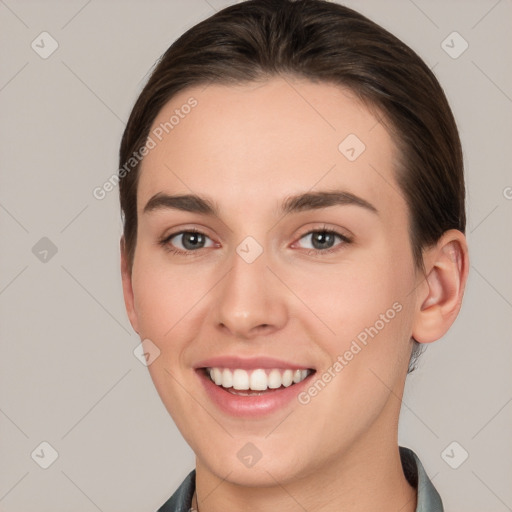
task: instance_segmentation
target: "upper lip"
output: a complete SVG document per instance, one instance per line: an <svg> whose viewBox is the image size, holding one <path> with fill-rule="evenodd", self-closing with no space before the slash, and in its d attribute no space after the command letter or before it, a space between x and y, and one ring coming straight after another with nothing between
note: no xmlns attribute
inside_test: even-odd
<svg viewBox="0 0 512 512"><path fill-rule="evenodd" d="M195 365L194 364L194 369L218 367L221 368L258 369L271 369L275 368L292 369L312 369L311 366L290 362L275 358L264 356L260 356L248 358L244 358L237 356L218 356L202 360Z"/></svg>

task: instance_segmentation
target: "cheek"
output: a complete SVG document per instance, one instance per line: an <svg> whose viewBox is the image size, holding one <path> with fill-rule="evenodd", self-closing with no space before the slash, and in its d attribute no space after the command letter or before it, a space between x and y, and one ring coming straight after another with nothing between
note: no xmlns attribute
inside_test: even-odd
<svg viewBox="0 0 512 512"><path fill-rule="evenodd" d="M313 312L316 319L316 330L320 332L320 324L325 324L325 339L351 339L364 330L378 322L378 327L383 331L380 319L381 315L385 315L384 321L386 325L397 316L396 311L400 306L392 306L397 302L403 305L408 285L403 270L390 264L379 264L379 260L376 258L367 264L363 262L349 261L336 268L327 265L323 268L318 268L313 272L289 272L285 278L297 295L304 299L303 318L308 318L307 309Z"/></svg>
<svg viewBox="0 0 512 512"><path fill-rule="evenodd" d="M413 261L406 257L393 254L393 250L389 247L380 251L373 251L370 255L347 261L337 267L326 265L313 273L289 274L288 280L299 297L304 297L307 308L297 309L297 315L301 317L311 339L316 339L332 363L340 363L330 372L344 377L337 379L340 387L340 397L350 388L354 391L353 397L361 394L361 387L368 389L383 387L371 370L391 387L403 373L404 361L408 356L414 311L411 290L414 285Z"/></svg>
<svg viewBox="0 0 512 512"><path fill-rule="evenodd" d="M149 339L159 348L160 354L148 367L153 382L166 408L184 435L191 431L187 419L195 416L195 402L190 399L190 376L184 360L192 341L197 338L201 327L201 318L204 314L204 306L210 286L206 273L163 262L161 255L147 254L142 248L134 264L132 277L135 305L142 339ZM203 429L209 429L207 423Z"/></svg>
<svg viewBox="0 0 512 512"><path fill-rule="evenodd" d="M321 274L316 273L314 278L304 278L297 294L307 298L307 305L316 315L302 314L303 324L309 331L310 339L318 340L318 344L329 359L301 400L309 410L308 419L311 429L323 428L328 430L328 437L341 445L349 437L369 427L388 404L399 408L399 401L394 396L399 396L401 383L407 363L413 310L410 299L407 299L408 279L403 270L387 264L385 271L375 263L366 267L348 266L341 272ZM327 416L330 420L327 426L320 426Z"/></svg>
<svg viewBox="0 0 512 512"><path fill-rule="evenodd" d="M158 344L162 344L167 339L171 338L183 323L187 323L194 314L195 307L201 302L208 290L208 276L203 272L191 271L191 267L178 266L166 264L160 260L166 256L145 257L144 251L140 251L138 261L134 261L133 278L133 286L135 309L138 317L141 336L153 339Z"/></svg>

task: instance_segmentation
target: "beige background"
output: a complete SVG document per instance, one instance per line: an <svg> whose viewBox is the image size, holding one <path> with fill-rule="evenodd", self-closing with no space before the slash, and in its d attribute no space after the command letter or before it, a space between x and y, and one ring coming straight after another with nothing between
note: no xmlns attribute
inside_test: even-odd
<svg viewBox="0 0 512 512"><path fill-rule="evenodd" d="M1 181L0 186L1 267L0 276L0 510L8 512L111 511L155 511L171 494L194 465L194 457L162 405L145 368L132 354L139 341L129 326L122 300L118 263L118 241L121 231L117 189L100 202L91 193L116 171L118 147L124 124L152 65L175 38L192 25L228 3L220 0L124 1L77 0L59 1L0 0L0 138ZM416 450L444 499L447 511L502 512L512 509L512 448L511 324L512 314L511 164L512 130L511 1L356 0L345 2L386 27L415 49L433 69L444 87L459 125L466 158L471 272L462 313L448 336L430 347L406 387L399 442ZM459 36L443 41L456 30L470 46L456 60L444 51L449 44L452 54L464 48ZM52 42L42 31L47 31L58 44L58 49L45 60L30 46L34 40L39 52L50 51ZM51 458L51 449L41 442L48 442L59 456L47 470L39 466ZM455 470L447 464L459 465L466 450L470 457Z"/></svg>

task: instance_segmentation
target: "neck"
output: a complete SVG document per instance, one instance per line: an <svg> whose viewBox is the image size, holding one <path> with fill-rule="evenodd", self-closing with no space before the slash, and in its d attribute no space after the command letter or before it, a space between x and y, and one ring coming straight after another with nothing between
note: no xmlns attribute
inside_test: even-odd
<svg viewBox="0 0 512 512"><path fill-rule="evenodd" d="M416 490L409 485L403 473L396 437L392 439L386 439L378 435L374 442L370 442L366 437L355 444L345 454L335 456L320 467L301 477L283 482L273 481L273 485L250 487L239 485L229 480L229 474L224 480L215 475L197 458L196 463L196 486L197 500L194 508L200 512L229 512L244 509L260 512L295 512L299 510L314 510L318 512L380 512L387 511L414 512L416 508Z"/></svg>

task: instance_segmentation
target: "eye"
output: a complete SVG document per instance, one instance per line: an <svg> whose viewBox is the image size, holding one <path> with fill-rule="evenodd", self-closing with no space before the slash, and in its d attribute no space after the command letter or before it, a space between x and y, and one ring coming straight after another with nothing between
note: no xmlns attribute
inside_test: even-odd
<svg viewBox="0 0 512 512"><path fill-rule="evenodd" d="M159 243L172 253L187 255L200 249L216 246L213 240L203 233L197 230L191 229L171 234L164 238ZM339 246L346 244L351 243L350 239L337 231L329 229L320 229L311 231L302 236L296 244L309 252L316 253L329 253L338 250Z"/></svg>
<svg viewBox="0 0 512 512"><path fill-rule="evenodd" d="M160 241L161 245L162 245L172 252L179 253L185 253L208 247L212 247L214 243L208 236L201 232L194 230L187 230L172 234Z"/></svg>
<svg viewBox="0 0 512 512"><path fill-rule="evenodd" d="M352 242L349 238L333 230L325 229L317 230L311 231L301 237L297 243L301 248L315 252L331 252L338 249L338 246Z"/></svg>

